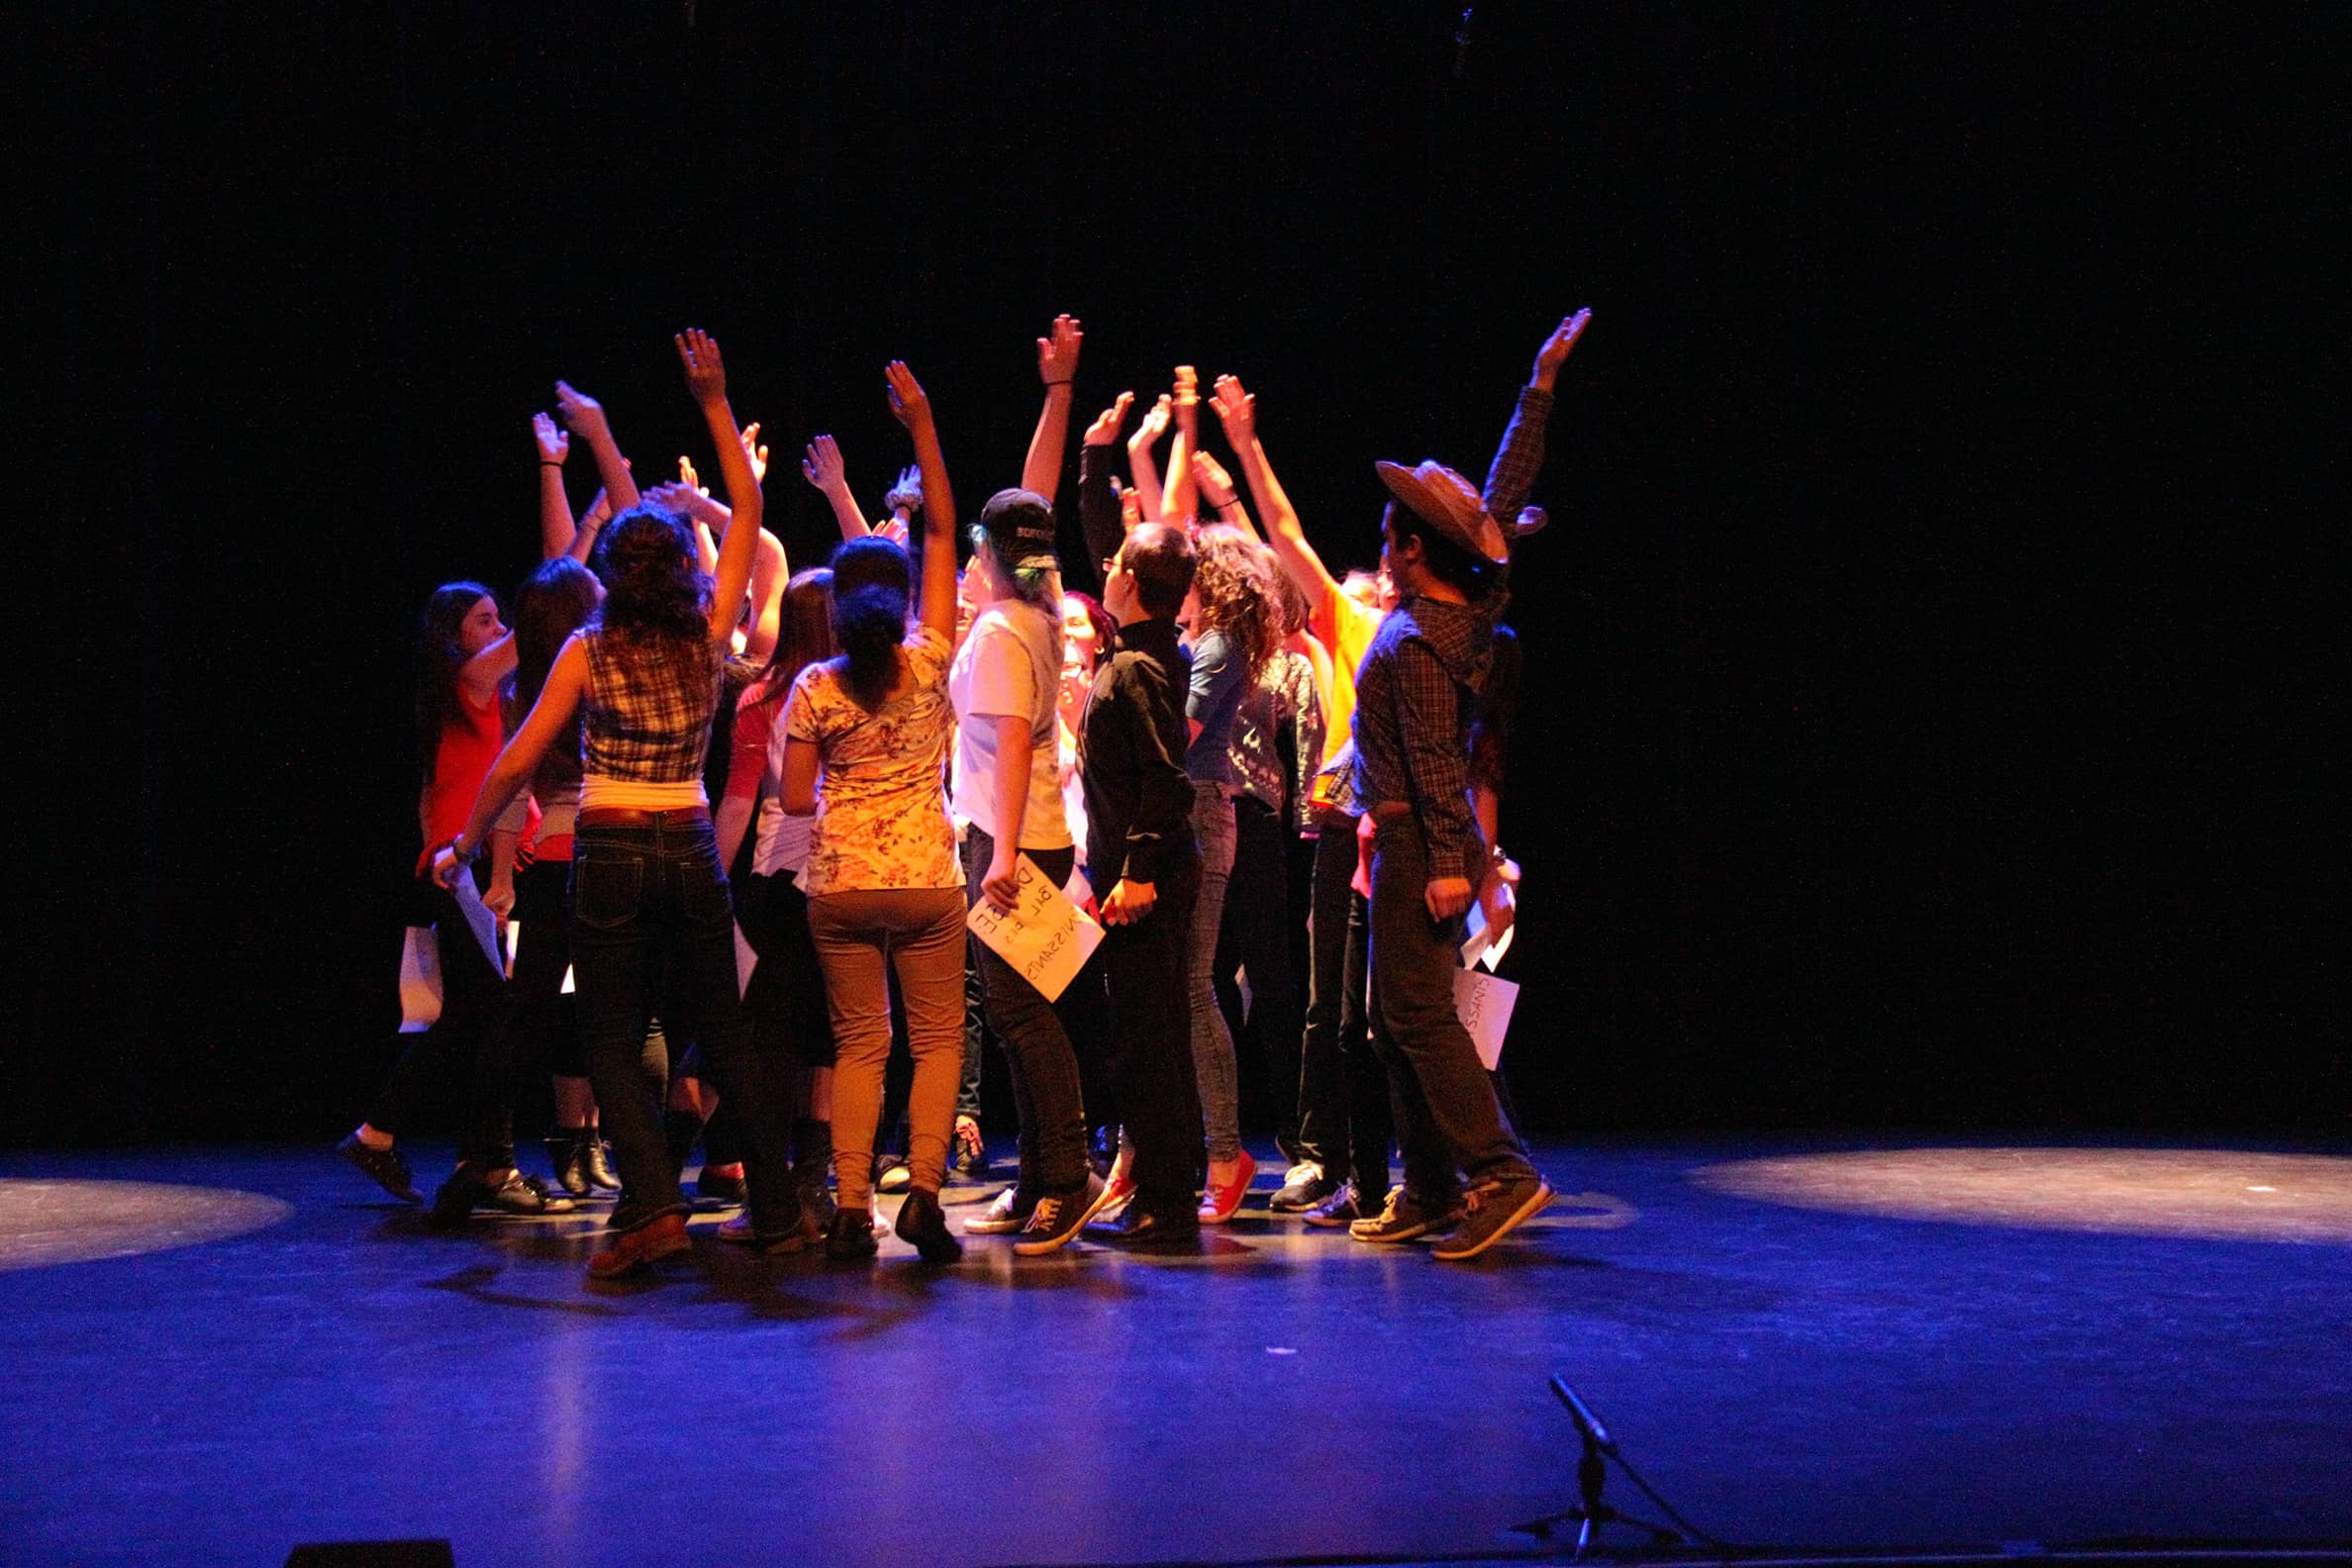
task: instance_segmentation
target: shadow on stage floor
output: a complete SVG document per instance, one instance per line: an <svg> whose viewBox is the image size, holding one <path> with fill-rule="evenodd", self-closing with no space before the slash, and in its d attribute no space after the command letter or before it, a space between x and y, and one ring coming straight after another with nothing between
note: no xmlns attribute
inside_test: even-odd
<svg viewBox="0 0 2352 1568"><path fill-rule="evenodd" d="M974 1237L962 1265L930 1272L893 1238L870 1269L741 1255L698 1223L693 1264L652 1279L600 1287L582 1278L602 1211L434 1234L322 1148L0 1157L0 1412L16 1441L0 1493L0 1561L279 1563L297 1541L443 1537L460 1564L1138 1562L1514 1552L1531 1544L1506 1527L1575 1501L1576 1434L1547 1385L1564 1375L1659 1492L1715 1537L1762 1547L2223 1538L2281 1543L2352 1539L2352 1159L2295 1149L2004 1146L1883 1137L1837 1143L1547 1147L1539 1162L1567 1197L1492 1255L1459 1266L1268 1216L1269 1174L1238 1222L1187 1256L1135 1258L1084 1246L1037 1260ZM953 1221L992 1189L950 1189ZM1614 1474L1610 1502L1654 1513Z"/></svg>

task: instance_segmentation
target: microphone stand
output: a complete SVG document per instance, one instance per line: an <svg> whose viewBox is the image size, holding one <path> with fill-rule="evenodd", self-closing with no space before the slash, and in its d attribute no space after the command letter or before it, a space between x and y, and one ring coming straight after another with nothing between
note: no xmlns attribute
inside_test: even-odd
<svg viewBox="0 0 2352 1568"><path fill-rule="evenodd" d="M1580 1505L1510 1527L1513 1531L1530 1534L1543 1541L1554 1540L1560 1526L1572 1520L1577 1523L1576 1542L1571 1561L1581 1559L1590 1547L1597 1526L1615 1523L1647 1533L1651 1547L1687 1545L1684 1535L1653 1520L1626 1515L1603 1502L1607 1458L1617 1457L1617 1446L1605 1427L1564 1380L1555 1374L1549 1384L1570 1415L1580 1433L1581 1451L1578 1467Z"/></svg>

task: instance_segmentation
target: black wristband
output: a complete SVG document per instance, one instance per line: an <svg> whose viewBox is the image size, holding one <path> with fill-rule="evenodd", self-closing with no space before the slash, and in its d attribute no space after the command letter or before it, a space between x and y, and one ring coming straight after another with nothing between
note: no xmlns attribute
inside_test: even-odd
<svg viewBox="0 0 2352 1568"><path fill-rule="evenodd" d="M561 460L549 459L540 459L539 467L560 467L565 466Z"/></svg>

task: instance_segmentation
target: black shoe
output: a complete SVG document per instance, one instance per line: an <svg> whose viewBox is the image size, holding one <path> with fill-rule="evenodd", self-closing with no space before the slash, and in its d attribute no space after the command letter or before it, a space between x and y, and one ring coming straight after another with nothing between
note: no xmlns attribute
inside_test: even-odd
<svg viewBox="0 0 2352 1568"><path fill-rule="evenodd" d="M556 1183L565 1193L576 1199L587 1197L592 1190L587 1171L587 1135L583 1129L568 1129L561 1132L548 1135L543 1139Z"/></svg>
<svg viewBox="0 0 2352 1568"><path fill-rule="evenodd" d="M963 1249L960 1242L949 1229L936 1195L918 1188L911 1191L899 1210L895 1224L898 1234L915 1247L924 1263L937 1265L955 1262L961 1258Z"/></svg>
<svg viewBox="0 0 2352 1568"><path fill-rule="evenodd" d="M1320 1203L1302 1213L1301 1217L1310 1227L1342 1228L1372 1216L1361 1204L1358 1190L1353 1182L1342 1182Z"/></svg>
<svg viewBox="0 0 2352 1568"><path fill-rule="evenodd" d="M1339 1183L1327 1177L1320 1163L1309 1161L1294 1164L1286 1174L1284 1183L1269 1201L1269 1209L1276 1213L1302 1213L1317 1207L1337 1190Z"/></svg>
<svg viewBox="0 0 2352 1568"><path fill-rule="evenodd" d="M1084 1239L1132 1248L1198 1246L1202 1234L1198 1216L1190 1209L1162 1214L1145 1208L1139 1200L1129 1204L1114 1218L1086 1225L1081 1232Z"/></svg>
<svg viewBox="0 0 2352 1568"><path fill-rule="evenodd" d="M594 1188L619 1193L622 1184L611 1162L611 1146L603 1140L599 1131L594 1127L586 1129L584 1136L586 1176Z"/></svg>
<svg viewBox="0 0 2352 1568"><path fill-rule="evenodd" d="M423 1203L423 1195L415 1188L413 1174L405 1157L392 1147L377 1149L364 1144L355 1132L345 1136L336 1147L336 1151L394 1197L404 1202L414 1204Z"/></svg>
<svg viewBox="0 0 2352 1568"><path fill-rule="evenodd" d="M462 1226L476 1209L512 1216L533 1217L572 1213L576 1206L570 1198L551 1195L539 1179L510 1169L503 1181L494 1187L486 1184L468 1166L461 1164L437 1192L428 1223L441 1229Z"/></svg>
<svg viewBox="0 0 2352 1568"><path fill-rule="evenodd" d="M826 1232L825 1251L829 1260L849 1263L870 1261L879 1252L871 1216L867 1211L842 1208L837 1209Z"/></svg>
<svg viewBox="0 0 2352 1568"><path fill-rule="evenodd" d="M1024 1194L1017 1184L1005 1188L981 1215L967 1219L963 1226L967 1234L1009 1234L1018 1232L1026 1227L1037 1203L1037 1194Z"/></svg>
<svg viewBox="0 0 2352 1568"><path fill-rule="evenodd" d="M1118 1129L1114 1127L1105 1126L1094 1128L1090 1140L1089 1162L1097 1174L1108 1178L1117 1155L1119 1138Z"/></svg>
<svg viewBox="0 0 2352 1568"><path fill-rule="evenodd" d="M747 1193L743 1177L716 1172L707 1164L698 1176L696 1184L697 1197L730 1205L741 1205L746 1201Z"/></svg>
<svg viewBox="0 0 2352 1568"><path fill-rule="evenodd" d="M1039 1200L1014 1245L1015 1253L1026 1256L1044 1255L1061 1248L1105 1207L1109 1189L1102 1178L1090 1172L1084 1185L1073 1192L1046 1195Z"/></svg>

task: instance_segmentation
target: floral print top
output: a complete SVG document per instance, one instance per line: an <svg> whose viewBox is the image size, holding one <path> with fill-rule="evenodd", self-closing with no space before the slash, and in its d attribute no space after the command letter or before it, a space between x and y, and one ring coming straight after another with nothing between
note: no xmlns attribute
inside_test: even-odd
<svg viewBox="0 0 2352 1568"><path fill-rule="evenodd" d="M783 723L787 736L818 745L822 769L804 891L811 897L845 891L959 888L964 885L943 789L943 766L954 718L945 681L952 651L947 638L929 629L916 629L899 647L909 684L874 712L859 707L842 687L839 660L811 665L800 674L787 700Z"/></svg>

